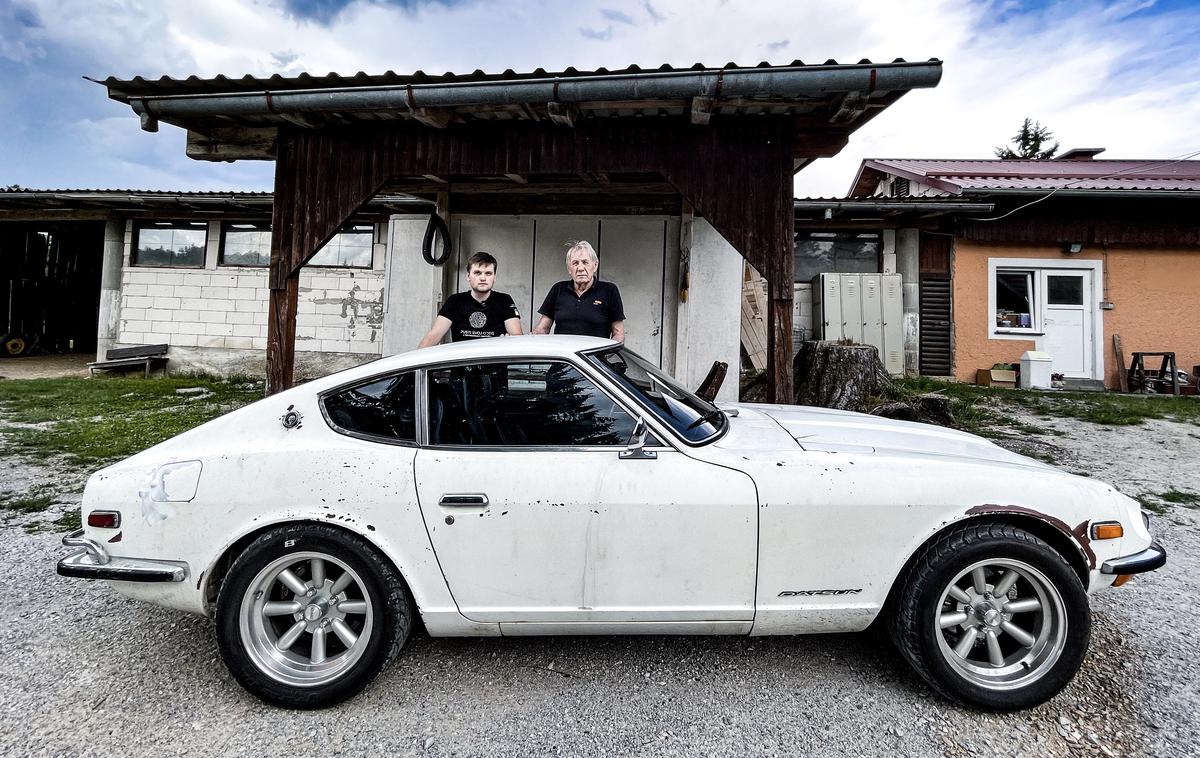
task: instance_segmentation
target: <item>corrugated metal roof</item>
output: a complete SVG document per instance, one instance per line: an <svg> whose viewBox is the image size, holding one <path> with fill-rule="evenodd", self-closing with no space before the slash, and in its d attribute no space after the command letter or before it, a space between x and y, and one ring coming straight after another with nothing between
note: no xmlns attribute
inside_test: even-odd
<svg viewBox="0 0 1200 758"><path fill-rule="evenodd" d="M1200 160L1151 159L1137 160L1031 160L871 159L864 161L851 191L851 195L860 196L874 192L874 184L882 174L895 174L925 183L953 194L999 192L1038 192L1054 190L1068 190L1074 192L1200 192Z"/></svg>
<svg viewBox="0 0 1200 758"><path fill-rule="evenodd" d="M42 210L60 213L95 211L130 213L136 214L141 212L178 213L249 212L255 215L271 212L273 193L265 191L181 191L114 189L22 189L0 189L0 212L8 214ZM382 193L373 197L361 212L368 215L378 215L393 211L416 212L430 207L428 201L397 193Z"/></svg>
<svg viewBox="0 0 1200 758"><path fill-rule="evenodd" d="M84 77L110 88L110 97L124 101L130 96L180 94L220 91L225 92L246 92L336 88L511 81L551 78L570 78L657 73L695 72L724 69L768 69L855 65L874 65L872 61L863 59L854 64L842 64L832 58L818 64L807 64L798 59L786 64L773 64L764 60L754 65L741 65L730 61L718 67L697 62L688 67L675 67L665 63L657 67L642 68L636 64L617 69L599 68L590 70L571 67L558 71L549 71L540 67L531 71L519 72L509 69L499 72L486 72L480 69L467 73L444 72L440 75L419 70L405 75L390 70L382 74L368 74L361 71L349 76L331 72L323 75L303 74L287 77L276 74L269 77L257 77L247 74L240 77L217 76L210 78L191 76L182 79L163 76L156 79L137 76L129 80L110 76L102 80ZM898 58L880 65L906 64L906 60Z"/></svg>
<svg viewBox="0 0 1200 758"><path fill-rule="evenodd" d="M155 131L160 120L210 136L223 127L274 128L283 125L315 128L416 121L429 126L478 122L545 121L564 123L578 115L586 119L645 117L694 117L706 124L708 116L793 115L811 117L829 130L849 132L876 115L911 89L935 86L941 77L941 61L909 62L899 59L894 62L841 64L832 60L813 65L797 60L784 66L773 64L675 67L671 66L548 70L429 74L425 72L344 75L340 74L229 78L172 77L92 80L107 86L110 98L128 104L142 119L144 129Z"/></svg>

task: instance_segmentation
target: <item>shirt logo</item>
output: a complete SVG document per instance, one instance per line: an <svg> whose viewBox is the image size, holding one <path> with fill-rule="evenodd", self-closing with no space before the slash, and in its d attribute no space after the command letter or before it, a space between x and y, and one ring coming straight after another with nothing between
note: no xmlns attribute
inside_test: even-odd
<svg viewBox="0 0 1200 758"><path fill-rule="evenodd" d="M477 329L481 328L487 323L487 317L485 313L481 311L475 311L470 314L469 319L470 326Z"/></svg>
<svg viewBox="0 0 1200 758"><path fill-rule="evenodd" d="M598 300L594 300L592 304L596 306L602 305L602 300L596 299Z"/></svg>

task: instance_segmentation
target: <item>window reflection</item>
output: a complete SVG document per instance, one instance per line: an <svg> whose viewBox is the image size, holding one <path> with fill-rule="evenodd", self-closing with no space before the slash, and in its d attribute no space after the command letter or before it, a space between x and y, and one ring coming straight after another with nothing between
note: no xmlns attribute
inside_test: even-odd
<svg viewBox="0 0 1200 758"><path fill-rule="evenodd" d="M203 268L207 235L207 222L164 222L142 221L136 225L136 240L133 247L131 265L143 266Z"/></svg>
<svg viewBox="0 0 1200 758"><path fill-rule="evenodd" d="M400 441L415 441L415 382L413 373L405 373L344 390L328 397L324 401L325 412L336 426L346 431Z"/></svg>
<svg viewBox="0 0 1200 758"><path fill-rule="evenodd" d="M557 362L522 362L436 369L429 371L430 442L434 444L518 446L622 446L628 443L635 420L572 366Z"/></svg>

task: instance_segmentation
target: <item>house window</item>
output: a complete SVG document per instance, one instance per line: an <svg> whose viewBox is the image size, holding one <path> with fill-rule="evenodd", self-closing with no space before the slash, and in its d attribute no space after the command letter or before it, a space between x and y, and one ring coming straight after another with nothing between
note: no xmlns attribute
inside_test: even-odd
<svg viewBox="0 0 1200 758"><path fill-rule="evenodd" d="M222 240L220 258L220 265L249 267L269 265L270 259L271 235L269 222L225 222L222 226Z"/></svg>
<svg viewBox="0 0 1200 758"><path fill-rule="evenodd" d="M369 222L345 225L325 246L320 249L306 265L324 267L371 268L372 258L374 235L374 225Z"/></svg>
<svg viewBox="0 0 1200 758"><path fill-rule="evenodd" d="M138 266L196 268L203 268L207 238L207 222L178 222L139 221L135 224L131 258L131 265Z"/></svg>
<svg viewBox="0 0 1200 758"><path fill-rule="evenodd" d="M881 235L877 232L835 231L798 232L795 239L794 256L794 282L807 283L817 274L834 272L843 273L878 273L881 269Z"/></svg>
<svg viewBox="0 0 1200 758"><path fill-rule="evenodd" d="M891 184L891 197L904 198L910 196L910 182L908 178L896 177Z"/></svg>
<svg viewBox="0 0 1200 758"><path fill-rule="evenodd" d="M995 308L994 321L997 331L1036 331L1038 324L1037 314L1034 305L1036 301L1035 284L1035 272L1031 270L998 269L995 274Z"/></svg>

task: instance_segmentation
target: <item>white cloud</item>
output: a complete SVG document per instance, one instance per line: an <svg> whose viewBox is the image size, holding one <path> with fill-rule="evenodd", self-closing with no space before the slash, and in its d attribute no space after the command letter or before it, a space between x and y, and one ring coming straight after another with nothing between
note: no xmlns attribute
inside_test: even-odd
<svg viewBox="0 0 1200 758"><path fill-rule="evenodd" d="M862 0L833 4L811 0L582 0L572 3L543 0L416 5L410 10L367 0L351 3L327 24L295 19L278 0L163 0L27 0L42 25L0 33L0 56L49 67L64 50L96 74L202 76L312 72L453 71L641 66L741 63L840 60L944 59L946 75L938 89L912 92L856 134L839 157L819 161L799 175L796 192L807 195L843 194L863 157L984 157L1010 137L1024 116L1035 118L1052 129L1063 146L1106 146L1106 157L1160 157L1200 148L1200 85L1195 77L1198 43L1187 33L1197 27L1198 9L1147 14L1145 2L1066 3L1031 12L1012 2L937 0L919 3ZM138 133L132 112L128 119L134 153L125 159L146 167L151 159L175 166L161 180L179 180L190 168L209 181L216 167L182 160L182 136L173 158L162 153L163 136Z"/></svg>

